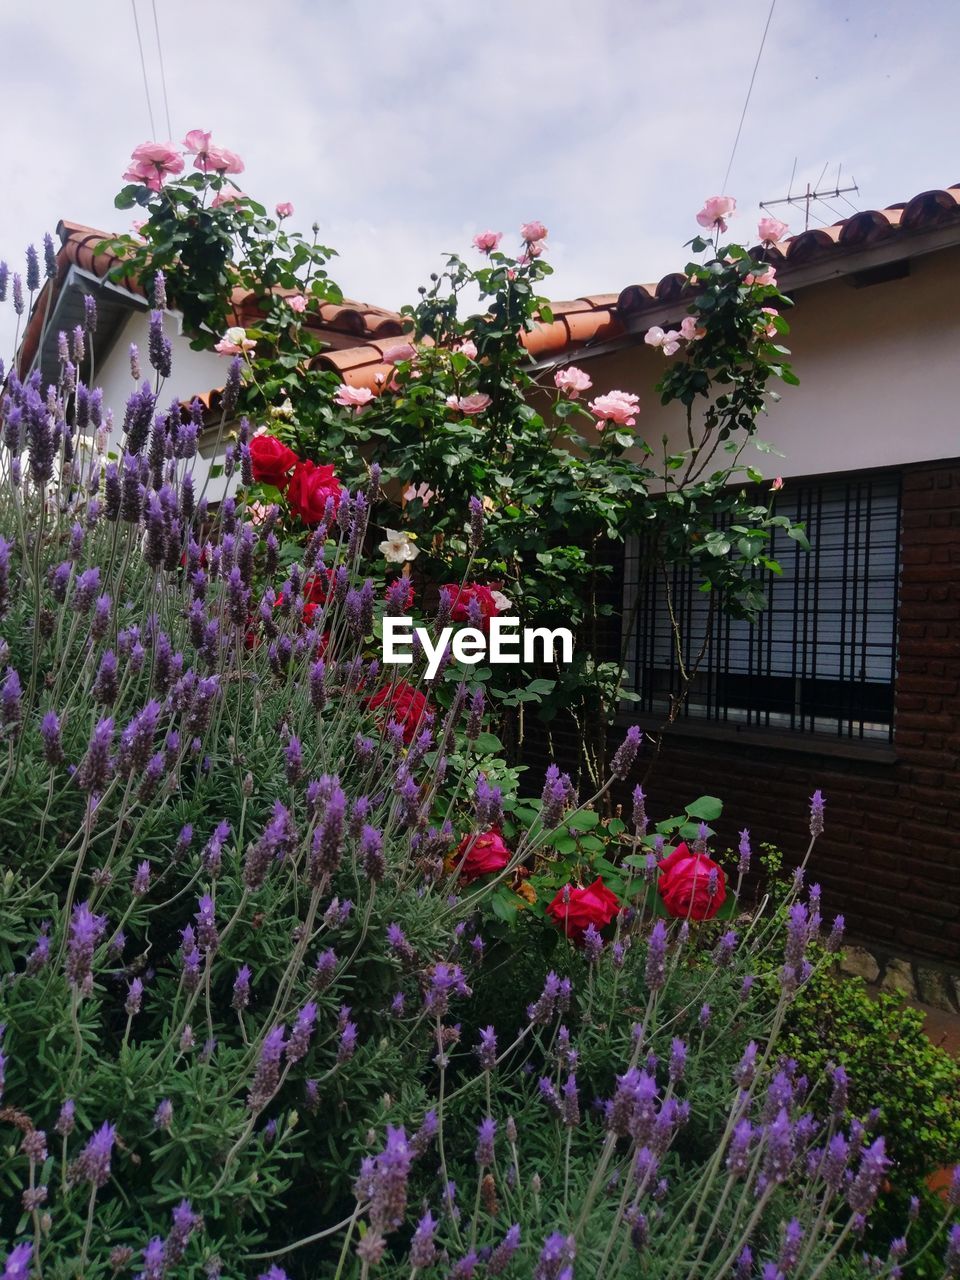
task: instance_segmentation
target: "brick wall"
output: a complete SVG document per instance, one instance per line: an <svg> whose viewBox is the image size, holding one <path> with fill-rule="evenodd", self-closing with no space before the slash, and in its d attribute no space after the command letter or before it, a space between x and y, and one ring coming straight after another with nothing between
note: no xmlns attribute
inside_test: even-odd
<svg viewBox="0 0 960 1280"><path fill-rule="evenodd" d="M848 937L868 942L878 954L929 958L960 971L960 460L906 468L903 473L901 602L895 712L895 762L841 758L818 750L815 737L796 734L796 749L742 744L733 738L670 736L647 788L651 815L668 816L702 793L718 794L725 802L725 816L717 828L722 841L735 845L737 828L749 825L755 842L776 842L794 862L805 850L809 795L819 786L826 797L826 833L816 847L807 878L822 884L826 911L845 914ZM568 759L574 743L565 737Z"/></svg>

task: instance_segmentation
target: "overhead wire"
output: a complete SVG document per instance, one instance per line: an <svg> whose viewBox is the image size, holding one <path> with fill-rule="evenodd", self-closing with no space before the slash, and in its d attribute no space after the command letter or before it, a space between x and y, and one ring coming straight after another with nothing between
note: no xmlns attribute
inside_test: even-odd
<svg viewBox="0 0 960 1280"><path fill-rule="evenodd" d="M158 55L163 102L167 128L168 137L173 138L173 133L170 116L164 63L157 11L156 0L151 0L154 26Z"/></svg>
<svg viewBox="0 0 960 1280"><path fill-rule="evenodd" d="M770 8L768 13L761 40L751 75L737 130L723 182L720 190L725 191L737 150L760 62L776 5L776 0L771 0Z"/></svg>
<svg viewBox="0 0 960 1280"><path fill-rule="evenodd" d="M150 124L151 138L156 138L156 130L150 94L142 40L136 6L136 0L131 0L131 6L135 28L145 95Z"/></svg>

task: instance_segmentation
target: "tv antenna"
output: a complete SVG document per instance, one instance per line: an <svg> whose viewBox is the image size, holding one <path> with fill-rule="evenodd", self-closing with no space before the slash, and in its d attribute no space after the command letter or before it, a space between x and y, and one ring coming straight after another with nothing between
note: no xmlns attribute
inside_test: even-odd
<svg viewBox="0 0 960 1280"><path fill-rule="evenodd" d="M793 187L796 176L797 163L795 159L787 197L760 203L760 209L767 210L784 205L804 208L804 231L809 229L811 217L825 226L824 220L811 211L811 204L821 203L836 219L846 216L831 205L827 201L841 199L855 212L859 212L847 196L851 193L860 193L854 178L850 178L850 185L841 187L842 165L838 165L835 181L831 187L821 188L829 163L825 164L816 183L807 183L805 191L799 194L794 194Z"/></svg>

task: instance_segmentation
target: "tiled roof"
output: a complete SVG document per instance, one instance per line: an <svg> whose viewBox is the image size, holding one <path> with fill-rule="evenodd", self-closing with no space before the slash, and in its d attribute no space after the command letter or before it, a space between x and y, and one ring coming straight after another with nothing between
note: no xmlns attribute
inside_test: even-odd
<svg viewBox="0 0 960 1280"><path fill-rule="evenodd" d="M830 226L813 228L785 239L780 245L754 248L754 255L777 266L779 283L787 288L808 269L821 265L836 276L843 273L845 257L884 245L909 257L911 240L918 235L947 227L960 227L960 183L949 187L920 193L908 202L856 213ZM585 349L643 331L643 318L692 295L682 273L669 273L654 283L629 285L618 294L591 295L565 302L551 302L552 321L540 323L521 338L532 360L562 362ZM408 322L396 312L347 300L342 305L320 304L317 327L330 347L312 360L314 366L333 370L348 384L377 390L389 377L391 365L383 358L409 328ZM116 261L110 254L96 254L95 246L106 237L103 232L64 221L57 228L64 244L59 256L102 277ZM253 319L250 294L233 299L239 320ZM38 305L33 318L43 313Z"/></svg>

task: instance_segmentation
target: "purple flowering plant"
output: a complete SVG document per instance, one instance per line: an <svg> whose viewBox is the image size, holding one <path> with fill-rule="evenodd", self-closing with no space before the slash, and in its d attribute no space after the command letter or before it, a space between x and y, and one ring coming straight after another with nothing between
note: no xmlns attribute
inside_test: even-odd
<svg viewBox="0 0 960 1280"><path fill-rule="evenodd" d="M746 1256L798 1279L856 1275L858 1245L893 1161L871 1115L817 1106L824 1087L779 1052L786 1014L821 964L819 896L795 879L781 912L724 923L706 948L686 920L666 923L647 909L643 868L624 867L624 912L580 949L526 915L517 927L554 940L552 963L517 1026L479 1018L478 993L498 982L506 938L485 947L486 909L502 880L535 857L558 826L592 830L598 804L631 767L628 747L583 805L555 770L530 821L514 803L517 837L505 869L464 888L444 865L463 830L473 836L515 799L515 776L485 748L475 699L458 686L444 706L419 663L409 670L400 720L390 714L399 680L378 670L373 637L386 602L367 576L368 523L381 478L374 463L362 487L337 495L303 544L277 545L278 511L254 505L241 468L214 509L194 477L200 409L163 401L172 352L160 317L123 416L120 454L107 453L106 408L88 380L92 304L78 333L60 341L57 381L14 367L0 393L0 1028L0 1256L6 1277L134 1276L382 1277L640 1275L721 1279ZM933 1238L898 1232L887 1274L924 1248L954 1251L952 1193ZM238 408L239 368L230 366L215 432L221 439ZM330 586L308 616L306 598L321 575ZM774 953L777 977L746 983ZM241 451L253 425L236 423Z"/></svg>

